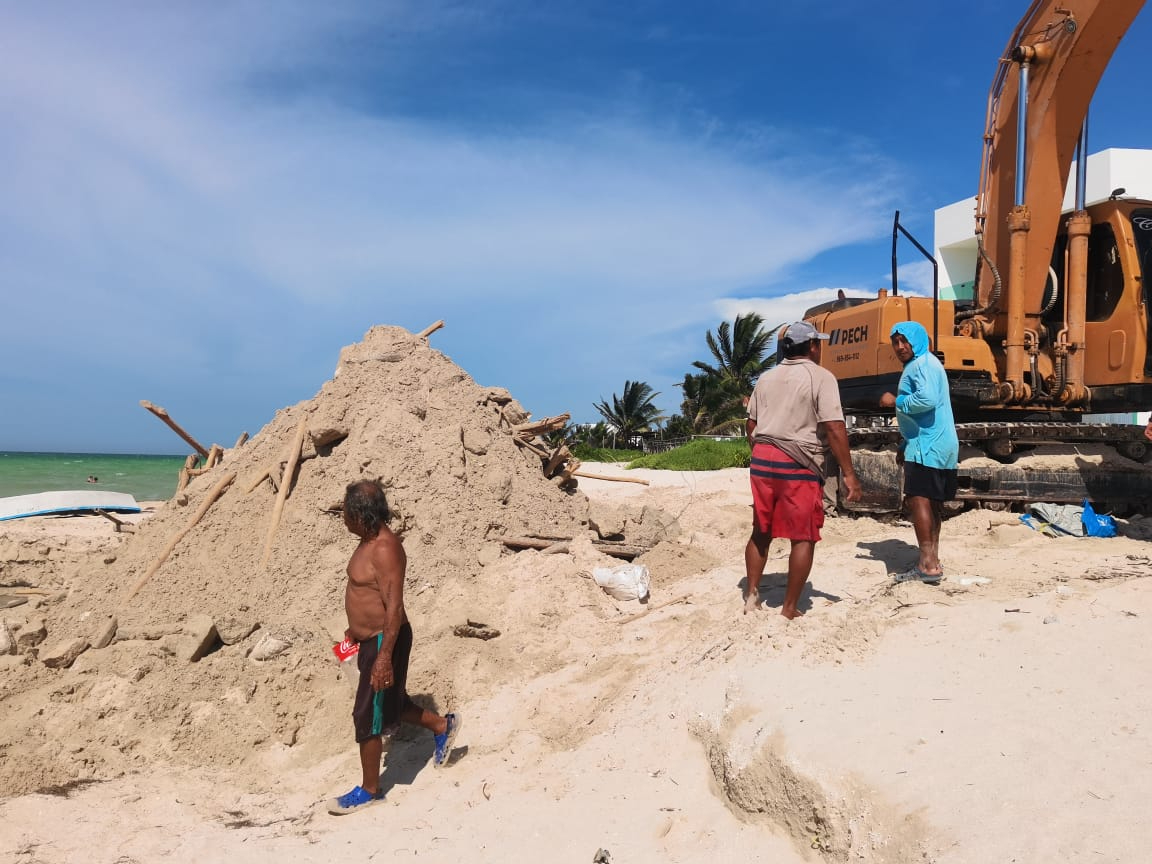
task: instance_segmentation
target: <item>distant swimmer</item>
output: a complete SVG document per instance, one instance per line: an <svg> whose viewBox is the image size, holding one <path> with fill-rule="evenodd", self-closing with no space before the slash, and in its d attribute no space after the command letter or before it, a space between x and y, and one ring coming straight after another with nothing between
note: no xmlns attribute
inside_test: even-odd
<svg viewBox="0 0 1152 864"><path fill-rule="evenodd" d="M93 484L98 483L98 477L94 475L89 475L87 479L87 483Z"/></svg>

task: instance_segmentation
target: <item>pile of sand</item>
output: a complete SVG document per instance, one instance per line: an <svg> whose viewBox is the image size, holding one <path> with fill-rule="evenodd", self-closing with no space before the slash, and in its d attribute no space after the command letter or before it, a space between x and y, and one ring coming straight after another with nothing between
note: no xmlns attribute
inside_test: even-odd
<svg viewBox="0 0 1152 864"><path fill-rule="evenodd" d="M312 760L347 750L349 737L330 733L347 726L350 707L347 677L329 650L343 630L344 567L355 544L338 510L347 483L364 477L382 479L408 554L407 605L421 641L411 688L451 704L512 675L517 666L556 663L558 644L539 629L566 617L576 581L594 612L606 601L584 576L597 564L620 564L592 549L589 504L584 494L563 491L542 475L540 458L517 447L508 430L530 416L505 390L481 387L442 353L398 327L374 327L361 343L343 349L336 374L314 398L280 411L265 428L141 525L135 535L118 535L100 557L52 549L33 540L9 541L3 582L38 586L37 601L3 614L21 650L5 660L5 719L0 748L0 787L13 793L106 776L159 760L227 765L286 749L278 758ZM260 567L276 494L268 480L254 484L270 466L277 476L302 420L307 426L304 453L275 535L269 565ZM529 535L575 538L573 554L547 559L548 578L523 569L499 538ZM452 625L470 618L516 632L485 650L486 665L459 677L461 641L450 636ZM672 521L650 507L600 512L598 519L613 535L655 544ZM133 597L130 592L225 474L237 478ZM83 652L69 669L48 669L43 658L65 655L77 640L97 646L112 633L112 644Z"/></svg>

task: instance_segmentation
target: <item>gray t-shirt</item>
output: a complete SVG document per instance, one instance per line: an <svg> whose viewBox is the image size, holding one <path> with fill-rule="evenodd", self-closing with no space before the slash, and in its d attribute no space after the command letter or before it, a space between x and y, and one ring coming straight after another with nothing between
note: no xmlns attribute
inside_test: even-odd
<svg viewBox="0 0 1152 864"><path fill-rule="evenodd" d="M748 404L748 418L755 422L754 440L774 444L798 462L812 468L824 477L826 443L819 434L818 423L844 420L838 385L834 374L806 358L785 359L760 377Z"/></svg>

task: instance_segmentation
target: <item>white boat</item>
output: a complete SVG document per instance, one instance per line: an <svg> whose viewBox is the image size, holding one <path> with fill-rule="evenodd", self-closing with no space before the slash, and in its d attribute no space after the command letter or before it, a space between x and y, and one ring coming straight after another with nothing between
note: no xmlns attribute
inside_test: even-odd
<svg viewBox="0 0 1152 864"><path fill-rule="evenodd" d="M142 512L132 494L95 490L47 492L0 498L0 521L42 515L80 513L102 510L110 512L133 513Z"/></svg>

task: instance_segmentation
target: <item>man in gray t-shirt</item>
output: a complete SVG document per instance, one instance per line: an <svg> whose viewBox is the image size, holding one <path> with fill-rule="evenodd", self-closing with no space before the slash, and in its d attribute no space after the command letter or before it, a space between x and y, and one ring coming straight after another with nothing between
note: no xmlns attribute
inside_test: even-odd
<svg viewBox="0 0 1152 864"><path fill-rule="evenodd" d="M745 612L761 608L759 585L773 536L791 540L787 585L780 613L791 620L802 613L796 607L811 570L815 544L824 521L823 492L825 449L830 449L838 462L848 502L860 499L860 486L852 466L836 377L819 365L822 340L829 338L804 321L789 325L781 336L784 359L760 378L749 401L746 433L753 448L750 475L754 507L752 534L746 546Z"/></svg>

